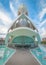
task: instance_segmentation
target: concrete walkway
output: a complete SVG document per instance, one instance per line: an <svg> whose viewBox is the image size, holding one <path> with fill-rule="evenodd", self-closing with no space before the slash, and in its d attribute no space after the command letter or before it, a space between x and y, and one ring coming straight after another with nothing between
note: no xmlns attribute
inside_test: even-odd
<svg viewBox="0 0 46 65"><path fill-rule="evenodd" d="M10 58L6 64L7 65L40 65L37 61L29 51L29 49L20 48L22 49L18 48L18 50L16 47L16 53Z"/></svg>

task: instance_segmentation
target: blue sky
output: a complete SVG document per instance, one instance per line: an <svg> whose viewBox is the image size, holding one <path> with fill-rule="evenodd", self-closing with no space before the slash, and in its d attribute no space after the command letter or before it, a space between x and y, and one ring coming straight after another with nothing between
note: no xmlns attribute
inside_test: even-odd
<svg viewBox="0 0 46 65"><path fill-rule="evenodd" d="M17 17L17 14L18 8L22 3L26 5L24 6L26 6L28 11L29 17L32 21L34 24L35 26L36 24L37 29L38 27L39 32L41 35L41 37L45 37L44 36L46 37L46 0L0 0L0 30L1 28L0 34L2 34L7 33L7 29L8 30L10 26Z"/></svg>

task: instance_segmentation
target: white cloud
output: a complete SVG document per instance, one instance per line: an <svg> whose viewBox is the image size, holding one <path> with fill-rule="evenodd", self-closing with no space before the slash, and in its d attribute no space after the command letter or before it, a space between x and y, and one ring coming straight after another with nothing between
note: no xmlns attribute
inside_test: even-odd
<svg viewBox="0 0 46 65"><path fill-rule="evenodd" d="M40 10L41 10L39 14L38 13L40 21L42 21L43 18L46 13L46 0L40 0Z"/></svg>
<svg viewBox="0 0 46 65"><path fill-rule="evenodd" d="M0 21L5 25L1 25L0 23L0 33L4 34L3 33L7 33L9 26L10 28L10 23L12 22L11 18L8 16L6 12L0 11ZM4 35L4 36L5 36L6 35ZM1 35L1 36L2 36L2 35Z"/></svg>
<svg viewBox="0 0 46 65"><path fill-rule="evenodd" d="M10 18L6 13L7 12L0 11L0 20L2 20L3 24L7 25L11 23L12 20Z"/></svg>
<svg viewBox="0 0 46 65"><path fill-rule="evenodd" d="M19 6L20 5L20 1L18 0L13 0L9 2L10 8L15 17L17 16L17 9Z"/></svg>
<svg viewBox="0 0 46 65"><path fill-rule="evenodd" d="M43 8L41 12L39 14L39 19L41 22L39 25L39 27L42 27L45 23L46 25L46 19L43 20L45 21L42 21L44 16L46 13L46 8Z"/></svg>
<svg viewBox="0 0 46 65"><path fill-rule="evenodd" d="M16 18L17 15L17 11L16 11L12 2L10 2L10 8Z"/></svg>
<svg viewBox="0 0 46 65"><path fill-rule="evenodd" d="M46 25L46 19L42 22L41 22L39 26L42 27L45 23Z"/></svg>
<svg viewBox="0 0 46 65"><path fill-rule="evenodd" d="M42 8L46 7L46 0L40 0L40 6L44 7Z"/></svg>
<svg viewBox="0 0 46 65"><path fill-rule="evenodd" d="M5 11L3 6L1 2L0 4L1 5L0 10L0 34L7 33L8 27L9 29L10 24L12 21L12 20L9 15L9 14L10 13ZM5 25L2 25L3 23ZM1 23L2 21L2 24ZM1 34L1 36L2 36L2 35Z"/></svg>
<svg viewBox="0 0 46 65"><path fill-rule="evenodd" d="M0 33L7 33L8 28L4 26L0 25Z"/></svg>
<svg viewBox="0 0 46 65"><path fill-rule="evenodd" d="M5 33L6 34L8 30L12 23L13 19L10 19L12 18L11 14L12 13L7 12L3 5L2 4L1 2L0 4L0 34L3 34L1 35L0 36L0 37L4 37L6 35L2 35ZM16 16L16 10L14 8L13 4L11 2L10 5L11 9L15 16ZM3 23L5 25L2 25ZM1 23L2 21L2 24ZM10 16L11 16L11 17L10 17Z"/></svg>
<svg viewBox="0 0 46 65"><path fill-rule="evenodd" d="M40 22L46 13L46 8L43 8L39 15L40 20Z"/></svg>

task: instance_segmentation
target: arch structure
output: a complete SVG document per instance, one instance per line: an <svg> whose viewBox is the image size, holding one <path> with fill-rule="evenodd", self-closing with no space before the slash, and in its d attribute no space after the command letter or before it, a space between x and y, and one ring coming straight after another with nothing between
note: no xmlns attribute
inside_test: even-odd
<svg viewBox="0 0 46 65"><path fill-rule="evenodd" d="M9 44L22 45L34 45L32 46L39 44L41 40L40 39L39 33L32 30L32 29L25 27L20 27L13 30L13 31L9 33L8 31L8 33L5 40L5 43L7 43L7 46Z"/></svg>
<svg viewBox="0 0 46 65"><path fill-rule="evenodd" d="M25 45L29 45L33 46L38 45L41 41L40 36L37 29L33 23L32 24L32 20L30 20L27 14L29 12L25 11L25 9L23 5L22 6L19 11L18 14L19 12L19 14L15 21L14 20L14 24L13 22L12 25L10 27L6 36L5 43L6 44L8 45L9 44L22 45L22 46ZM21 10L23 11L20 11Z"/></svg>

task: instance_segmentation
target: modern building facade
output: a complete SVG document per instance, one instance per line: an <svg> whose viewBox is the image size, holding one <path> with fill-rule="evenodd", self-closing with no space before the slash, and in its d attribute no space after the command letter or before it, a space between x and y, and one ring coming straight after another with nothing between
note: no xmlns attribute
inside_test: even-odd
<svg viewBox="0 0 46 65"><path fill-rule="evenodd" d="M6 44L7 42L7 46L9 44L17 45L21 45L23 46L27 45L34 46L38 44L39 42L40 44L40 37L37 29L30 19L29 20L27 8L22 4L22 6L21 4L18 10L18 16L15 20L14 22L10 27L7 34L5 41ZM37 43L36 44L36 42L37 42Z"/></svg>

